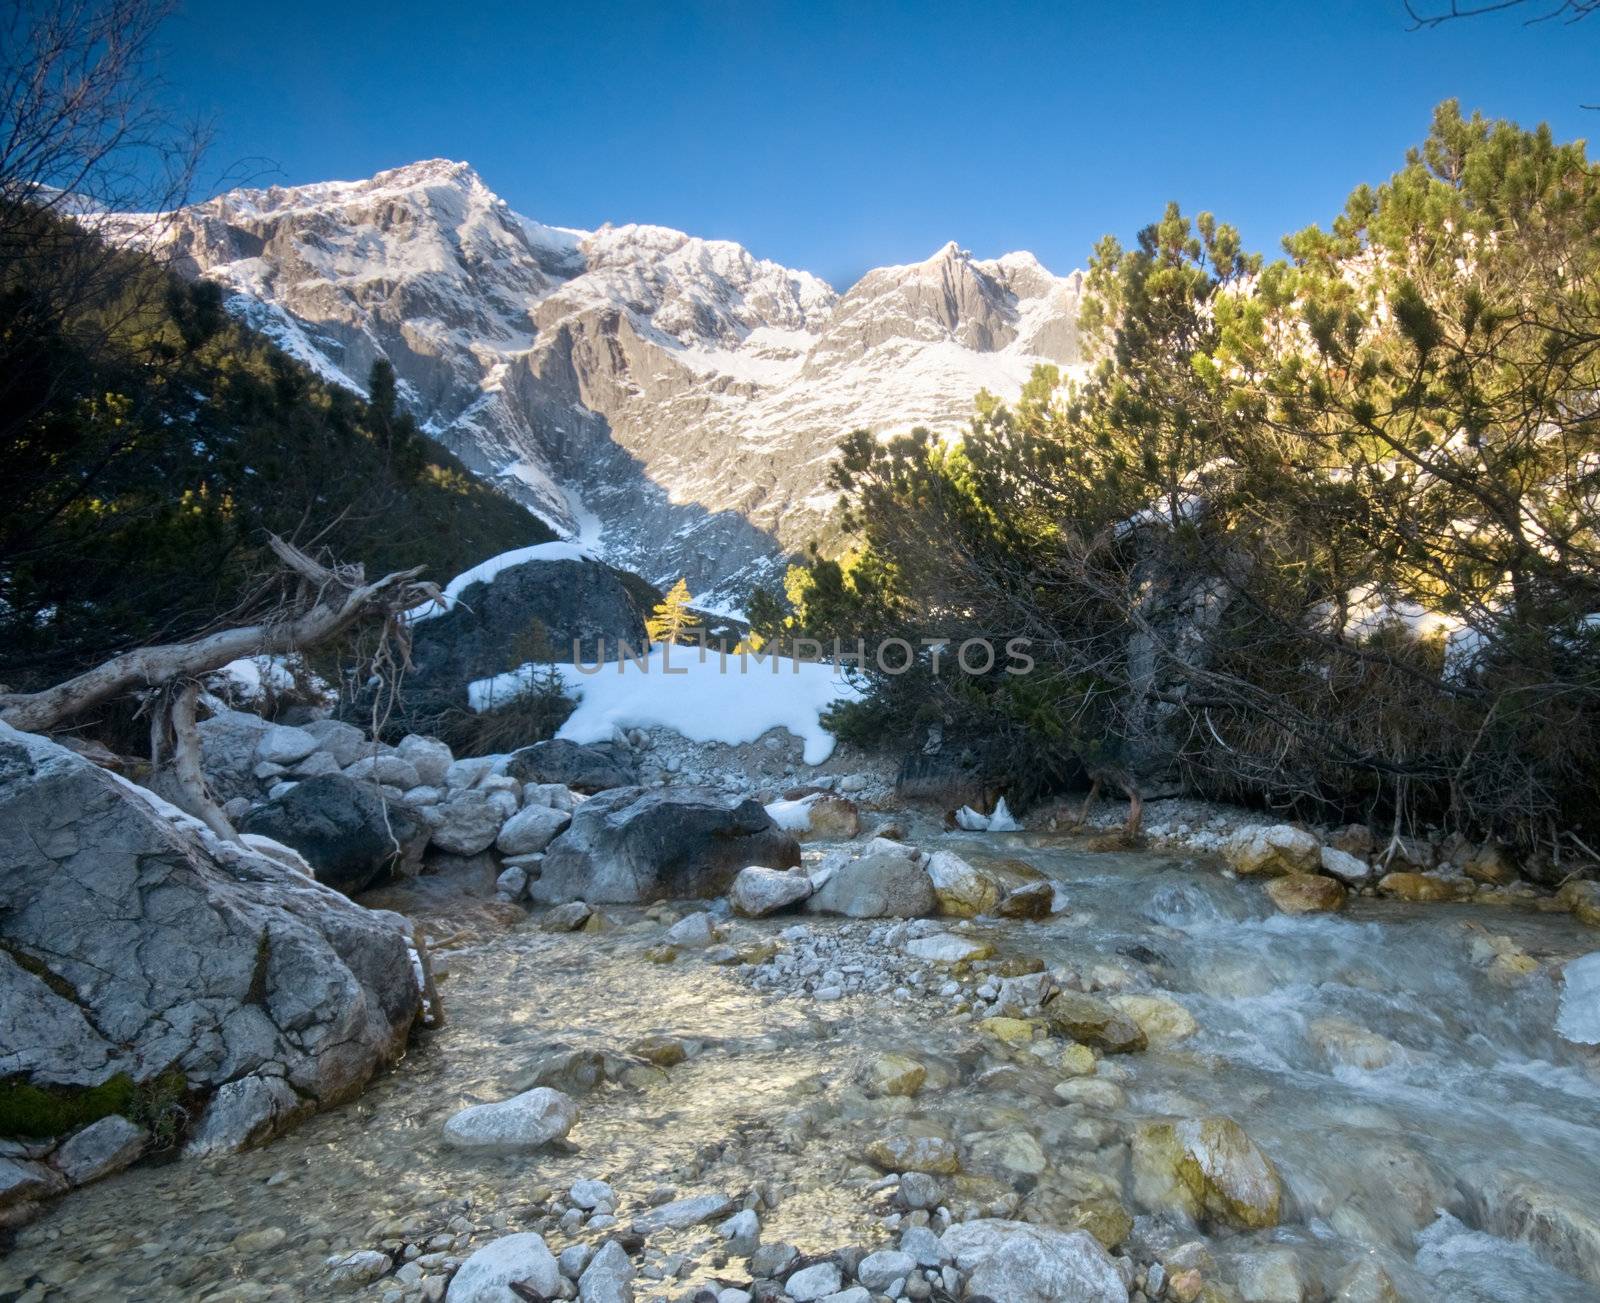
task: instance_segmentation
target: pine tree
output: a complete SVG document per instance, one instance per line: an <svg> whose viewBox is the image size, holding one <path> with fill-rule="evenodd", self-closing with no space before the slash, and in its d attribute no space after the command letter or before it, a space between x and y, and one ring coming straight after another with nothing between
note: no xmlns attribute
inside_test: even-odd
<svg viewBox="0 0 1600 1303"><path fill-rule="evenodd" d="M690 608L691 596L684 578L680 578L656 607L646 624L647 636L652 643L675 642L686 632L699 627L700 621Z"/></svg>

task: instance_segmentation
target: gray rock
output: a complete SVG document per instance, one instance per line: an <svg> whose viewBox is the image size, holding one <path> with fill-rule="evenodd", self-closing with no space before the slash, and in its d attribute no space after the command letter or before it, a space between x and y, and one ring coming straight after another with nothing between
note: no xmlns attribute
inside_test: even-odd
<svg viewBox="0 0 1600 1303"><path fill-rule="evenodd" d="M525 1088L540 1086L550 1087L571 1095L584 1095L605 1081L618 1075L626 1063L621 1057L600 1049L559 1047L548 1050L536 1056L518 1083Z"/></svg>
<svg viewBox="0 0 1600 1303"><path fill-rule="evenodd" d="M498 1153L528 1152L567 1135L577 1120L577 1106L570 1097L558 1090L539 1086L504 1101L468 1107L454 1115L444 1124L444 1142L450 1147Z"/></svg>
<svg viewBox="0 0 1600 1303"><path fill-rule="evenodd" d="M570 826L548 846L540 878L529 890L534 899L548 904L580 899L593 903L712 897L724 894L740 869L751 864L786 867L800 863L798 843L779 830L758 802L724 797L702 788L660 789L623 788L604 792L585 801L573 814Z"/></svg>
<svg viewBox="0 0 1600 1303"><path fill-rule="evenodd" d="M899 1245L901 1253L911 1258L919 1267L938 1267L947 1260L947 1255L943 1252L938 1235L925 1226L908 1226L902 1234Z"/></svg>
<svg viewBox="0 0 1600 1303"><path fill-rule="evenodd" d="M568 1192L568 1199L574 1206L587 1210L592 1210L603 1203L614 1208L616 1204L616 1196L613 1188L603 1181L591 1179L582 1179L573 1183Z"/></svg>
<svg viewBox="0 0 1600 1303"><path fill-rule="evenodd" d="M447 768L444 778L444 785L451 791L473 788L492 772L505 757L499 756L487 756L458 759Z"/></svg>
<svg viewBox="0 0 1600 1303"><path fill-rule="evenodd" d="M781 1276L799 1255L794 1245L783 1242L774 1242L761 1245L750 1255L749 1266L750 1274L757 1279L772 1279Z"/></svg>
<svg viewBox="0 0 1600 1303"><path fill-rule="evenodd" d="M909 1210L934 1210L943 1202L943 1190L937 1178L927 1173L908 1172L902 1175L898 1192L899 1201Z"/></svg>
<svg viewBox="0 0 1600 1303"><path fill-rule="evenodd" d="M140 1156L149 1138L149 1132L121 1115L111 1115L89 1125L65 1141L52 1157L53 1163L73 1186L87 1184L128 1166Z"/></svg>
<svg viewBox="0 0 1600 1303"><path fill-rule="evenodd" d="M408 760L396 754L364 755L345 768L344 773L349 778L370 783L374 781L382 785L394 787L402 791L420 786L423 782L415 766Z"/></svg>
<svg viewBox="0 0 1600 1303"><path fill-rule="evenodd" d="M372 752L372 744L361 729L344 721L326 719L313 721L301 726L302 731L316 738L320 749L330 755L341 769L353 763L364 754Z"/></svg>
<svg viewBox="0 0 1600 1303"><path fill-rule="evenodd" d="M592 1246L582 1242L575 1242L564 1248L557 1258L558 1268L563 1277L575 1282L579 1279L593 1252Z"/></svg>
<svg viewBox="0 0 1600 1303"><path fill-rule="evenodd" d="M718 1230L725 1242L726 1251L733 1257L748 1257L760 1243L761 1226L759 1217L753 1210L745 1209L737 1213L719 1226Z"/></svg>
<svg viewBox="0 0 1600 1303"><path fill-rule="evenodd" d="M449 746L438 739L409 733L398 743L396 750L400 756L411 763L418 774L421 784L429 786L438 786L444 783L446 774L454 758Z"/></svg>
<svg viewBox="0 0 1600 1303"><path fill-rule="evenodd" d="M293 778L303 779L340 772L342 768L331 754L325 750L316 750L292 766L288 772Z"/></svg>
<svg viewBox="0 0 1600 1303"><path fill-rule="evenodd" d="M582 927L595 912L583 901L573 901L553 908L544 915L540 922L541 929L548 932L570 932Z"/></svg>
<svg viewBox="0 0 1600 1303"><path fill-rule="evenodd" d="M842 1284L840 1268L834 1262L821 1262L801 1269L790 1276L785 1283L787 1296L799 1303L813 1303L839 1291Z"/></svg>
<svg viewBox="0 0 1600 1303"><path fill-rule="evenodd" d="M191 1157L203 1157L221 1153L230 1153L261 1143L284 1130L312 1111L311 1102L301 1098L281 1077L252 1074L221 1085L190 1132L184 1147L185 1154Z"/></svg>
<svg viewBox="0 0 1600 1303"><path fill-rule="evenodd" d="M0 1156L0 1210L60 1194L66 1189L66 1178L59 1172L39 1162Z"/></svg>
<svg viewBox="0 0 1600 1303"><path fill-rule="evenodd" d="M626 750L612 744L583 745L563 739L553 739L518 750L510 755L506 767L507 775L527 783L539 785L559 785L578 793L590 794L615 788L636 786L639 782L638 771L632 757Z"/></svg>
<svg viewBox="0 0 1600 1303"><path fill-rule="evenodd" d="M531 805L510 817L501 828L495 844L502 854L512 856L529 854L544 851L552 839L566 828L572 819L569 813L542 805Z"/></svg>
<svg viewBox="0 0 1600 1303"><path fill-rule="evenodd" d="M967 1296L985 1295L1012 1303L1126 1303L1129 1291L1110 1256L1085 1230L1068 1233L1026 1223L993 1219L981 1219L956 1224L944 1233L940 1244L959 1270L968 1273Z"/></svg>
<svg viewBox="0 0 1600 1303"><path fill-rule="evenodd" d="M626 1252L616 1240L607 1240L596 1252L579 1279L579 1296L582 1303L632 1303L634 1294L631 1283L635 1272Z"/></svg>
<svg viewBox="0 0 1600 1303"><path fill-rule="evenodd" d="M582 803L583 797L563 784L550 782L528 782L523 787L522 798L525 806L543 806L569 813Z"/></svg>
<svg viewBox="0 0 1600 1303"><path fill-rule="evenodd" d="M273 726L258 716L245 712L224 709L198 724L197 729L201 741L202 767L209 791L216 799L224 801L239 796L255 798L259 793L259 785L252 772L258 760L256 749L262 738Z"/></svg>
<svg viewBox="0 0 1600 1303"><path fill-rule="evenodd" d="M342 1292L353 1292L387 1274L393 1265L390 1256L374 1250L363 1250L344 1255L336 1255L328 1260L330 1285Z"/></svg>
<svg viewBox="0 0 1600 1303"><path fill-rule="evenodd" d="M356 893L401 866L414 862L420 854L427 828L402 807L386 805L369 785L342 775L324 775L299 783L283 795L252 810L239 826L241 832L263 835L292 848L307 860L319 881L348 894Z"/></svg>
<svg viewBox="0 0 1600 1303"><path fill-rule="evenodd" d="M538 1295L554 1298L561 1287L561 1275L555 1258L540 1235L531 1231L501 1237L480 1248L465 1260L451 1281L446 1295L447 1303L514 1303L517 1297L508 1287L515 1281Z"/></svg>
<svg viewBox="0 0 1600 1303"><path fill-rule="evenodd" d="M886 917L914 918L933 914L938 902L932 881L909 847L877 838L860 857L838 864L805 903L807 911L859 918Z"/></svg>
<svg viewBox="0 0 1600 1303"><path fill-rule="evenodd" d="M296 1108L253 1112L252 1140L310 1109L343 1101L402 1051L420 1004L401 917L356 906L336 892L237 842L225 842L156 799L44 738L0 728L0 891L0 1077L41 1086L97 1086L121 1072L142 1083L177 1066L201 1104L227 1082L236 1097L267 1074L288 1083ZM215 1134L207 1107L196 1126L198 1135Z"/></svg>
<svg viewBox="0 0 1600 1303"><path fill-rule="evenodd" d="M764 917L797 904L806 899L812 892L811 880L803 873L770 869L759 866L746 866L735 878L729 893L730 902L735 912L748 917Z"/></svg>
<svg viewBox="0 0 1600 1303"><path fill-rule="evenodd" d="M716 925L710 914L703 911L697 911L686 916L675 923L667 930L665 940L669 944L688 949L702 949L714 943L718 939Z"/></svg>
<svg viewBox="0 0 1600 1303"><path fill-rule="evenodd" d="M734 1201L726 1195L716 1194L679 1199L662 1205L642 1214L632 1222L632 1229L637 1233L646 1235L664 1230L680 1230L725 1216L735 1208Z"/></svg>
<svg viewBox="0 0 1600 1303"><path fill-rule="evenodd" d="M528 880L528 873L522 866L512 865L503 870L496 879L495 884L496 891L514 901L520 900L525 893Z"/></svg>
<svg viewBox="0 0 1600 1303"><path fill-rule="evenodd" d="M884 1292L895 1280L904 1280L917 1266L916 1260L906 1253L897 1250L885 1249L866 1255L858 1265L855 1274L860 1283L872 1291Z"/></svg>
<svg viewBox="0 0 1600 1303"><path fill-rule="evenodd" d="M258 761L287 767L305 759L318 749L319 741L314 735L299 728L270 723L257 740L255 754Z"/></svg>
<svg viewBox="0 0 1600 1303"><path fill-rule="evenodd" d="M491 794L478 791L461 791L434 808L436 815L432 828L432 844L439 849L457 855L476 855L494 844L505 818L503 811L490 798Z"/></svg>

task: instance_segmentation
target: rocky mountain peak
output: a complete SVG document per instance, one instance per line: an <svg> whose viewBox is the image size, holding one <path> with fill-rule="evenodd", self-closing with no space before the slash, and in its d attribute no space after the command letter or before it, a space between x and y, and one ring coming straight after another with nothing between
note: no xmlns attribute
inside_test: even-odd
<svg viewBox="0 0 1600 1303"><path fill-rule="evenodd" d="M374 359L389 359L418 418L475 470L617 563L665 583L684 575L700 599L736 606L751 582L820 532L834 496L824 488L831 452L844 432L861 426L885 432L915 424L960 428L978 388L1015 394L1037 362L1074 363L1081 278L1054 276L1027 253L981 261L952 241L921 263L872 270L841 296L818 277L756 256L740 245L651 224L607 224L591 232L545 225L515 213L466 163L433 158L354 181L236 191L178 214L166 235L185 266L228 287L231 308L335 382L360 389Z"/></svg>

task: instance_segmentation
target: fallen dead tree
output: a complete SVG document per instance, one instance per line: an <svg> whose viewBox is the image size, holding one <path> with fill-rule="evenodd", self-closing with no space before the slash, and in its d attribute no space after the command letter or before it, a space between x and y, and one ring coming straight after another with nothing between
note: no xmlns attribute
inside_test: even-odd
<svg viewBox="0 0 1600 1303"><path fill-rule="evenodd" d="M279 594L270 609L256 622L214 630L187 641L140 648L115 657L62 683L34 693L0 694L0 720L18 729L42 733L111 699L131 693L143 695L151 720L152 765L170 768L179 804L222 836L236 839L236 831L207 791L201 771L199 735L195 726L203 676L241 658L304 652L329 643L359 625L381 621L386 639L400 645L399 663L404 664L405 634L400 613L439 596L437 585L417 579L421 567L395 572L368 583L360 565L324 564L275 534L268 541L283 567L268 582Z"/></svg>

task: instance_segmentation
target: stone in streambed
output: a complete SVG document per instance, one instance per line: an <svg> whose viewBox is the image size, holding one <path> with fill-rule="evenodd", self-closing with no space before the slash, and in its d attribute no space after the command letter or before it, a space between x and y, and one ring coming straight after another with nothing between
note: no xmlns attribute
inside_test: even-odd
<svg viewBox="0 0 1600 1303"><path fill-rule="evenodd" d="M469 1107L451 1117L444 1126L444 1140L449 1147L495 1153L515 1153L528 1152L567 1135L577 1120L577 1107L570 1097L560 1091L545 1087L535 1087L508 1100Z"/></svg>
<svg viewBox="0 0 1600 1303"><path fill-rule="evenodd" d="M1237 1230L1260 1230L1279 1224L1283 1193L1276 1167L1236 1122L1221 1116L1201 1118L1146 1122L1135 1130L1132 1147L1135 1194L1139 1201L1152 1210L1179 1210L1199 1222Z"/></svg>

